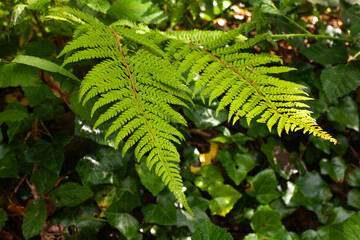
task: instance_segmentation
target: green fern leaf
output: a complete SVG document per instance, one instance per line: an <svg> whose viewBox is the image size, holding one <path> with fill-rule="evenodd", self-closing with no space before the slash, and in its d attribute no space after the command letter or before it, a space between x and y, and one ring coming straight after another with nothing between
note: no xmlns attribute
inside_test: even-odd
<svg viewBox="0 0 360 240"><path fill-rule="evenodd" d="M186 106L192 101L188 94L192 91L184 85L182 77L174 66L165 57L165 53L152 40L152 35L145 32L138 33L132 29L123 27L119 24L113 27L108 27L100 22L96 28L90 25L82 30L74 40L66 46L60 56L67 55L64 65L71 62L76 62L83 59L103 59L100 63L94 66L85 77L80 87L80 100L84 104L93 98L97 99L92 109L92 116L97 112L106 109L95 122L94 128L106 122L111 123L105 137L106 138L115 133L115 149L121 141L126 141L123 150L123 155L131 147L135 147L135 157L139 160L147 154L146 161L148 168L154 168L156 173L170 189L182 205L192 214L183 191L183 183L179 170L180 157L175 145L185 138L171 123L186 125L186 121L171 105ZM90 21L83 17L83 13L66 9L71 16L61 13L55 13L69 20L75 19L77 23L86 24ZM132 25L126 22L126 26Z"/></svg>
<svg viewBox="0 0 360 240"><path fill-rule="evenodd" d="M254 118L259 122L266 123L270 131L275 124L277 124L277 131L280 136L283 131L296 131L302 129L304 133L308 132L314 135L335 143L338 141L319 127L311 116L311 112L303 109L308 107L303 101L311 100L304 91L304 86L291 82L281 80L268 74L280 73L294 70L283 66L267 66L275 63L282 64L282 60L277 56L265 53L253 54L246 51L257 43L266 39L269 35L268 33L260 35L250 39L238 38L240 30L234 29L227 33L214 33L195 31L179 34L171 34L171 39L167 46L167 50L179 63L179 68L181 72L190 71L188 82L193 80L194 76L198 76L195 85L194 94L200 91L202 97L210 94L210 102L220 97L220 102L217 111L229 106L229 121L232 117L234 123L244 116L249 124ZM200 35L210 37L201 39Z"/></svg>

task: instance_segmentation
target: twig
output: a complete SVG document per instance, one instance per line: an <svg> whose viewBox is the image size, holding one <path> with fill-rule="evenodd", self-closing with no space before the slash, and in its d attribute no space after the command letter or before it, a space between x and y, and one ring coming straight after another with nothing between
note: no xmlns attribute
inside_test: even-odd
<svg viewBox="0 0 360 240"><path fill-rule="evenodd" d="M355 40L352 38L341 38L324 35L305 34L277 34L272 36L272 38L275 40L287 39L297 37L301 37L319 39L338 40L341 41L352 42Z"/></svg>
<svg viewBox="0 0 360 240"><path fill-rule="evenodd" d="M21 179L17 186L15 187L14 192L15 193L16 193L22 184L25 180L25 178L26 180L28 176L26 173Z"/></svg>

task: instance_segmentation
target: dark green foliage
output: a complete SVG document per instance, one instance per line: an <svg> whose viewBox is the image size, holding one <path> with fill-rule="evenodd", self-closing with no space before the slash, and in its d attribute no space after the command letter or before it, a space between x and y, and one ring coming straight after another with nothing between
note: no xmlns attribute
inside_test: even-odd
<svg viewBox="0 0 360 240"><path fill-rule="evenodd" d="M194 1L186 0L130 0L100 1L88 0L54 1L45 0L17 2L11 0L0 3L0 24L3 30L0 34L0 124L0 186L1 190L0 235L16 239L44 238L49 239L158 239L245 239L328 240L359 239L358 212L360 207L359 134L359 94L357 80L359 73L359 5L350 0L339 1L305 0ZM333 135L324 132L314 121Z"/></svg>

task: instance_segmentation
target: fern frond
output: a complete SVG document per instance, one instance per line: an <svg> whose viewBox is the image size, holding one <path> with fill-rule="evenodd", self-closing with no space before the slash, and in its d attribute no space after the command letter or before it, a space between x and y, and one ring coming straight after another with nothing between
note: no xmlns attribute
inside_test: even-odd
<svg viewBox="0 0 360 240"><path fill-rule="evenodd" d="M238 41L239 30L235 29L227 33L206 34L213 36L207 39L200 37L201 31L191 31L184 34L173 34L166 50L179 62L179 68L181 72L190 71L189 78L200 76L195 83L194 93L201 92L201 97L210 96L209 104L215 99L221 97L217 112L228 106L229 110L229 119L234 123L242 117L245 117L248 123L255 119L259 122L266 123L270 131L276 123L279 136L284 131L296 131L301 129L314 135L330 141L336 143L336 139L321 129L311 116L311 112L302 108L309 107L302 101L311 100L304 90L304 86L291 82L281 80L268 74L287 72L294 69L282 66L267 66L274 63L282 64L282 60L277 56L265 53L255 54L240 51L251 48L257 43L266 39L270 34L262 34L250 39Z"/></svg>
<svg viewBox="0 0 360 240"><path fill-rule="evenodd" d="M98 59L102 61L94 66L85 77L80 87L80 99L83 104L94 98L98 99L93 106L91 114L103 110L94 124L94 128L106 122L111 123L105 137L106 138L115 133L115 149L121 141L126 141L123 150L123 155L131 147L135 147L135 157L139 160L147 154L147 164L149 168L154 167L155 171L162 179L180 202L188 211L192 213L187 203L185 195L182 190L183 184L178 165L180 159L175 144L179 144L185 138L171 123L186 125L186 120L170 106L175 105L187 107L188 103L192 103L190 95L191 91L184 83L183 77L171 62L169 62L164 52L152 40L152 35L147 33L145 26L133 25L127 22L122 25L118 24L113 27L108 27L101 23L95 29L92 25L82 29L74 40L65 47L60 55L67 55L64 64L85 59ZM83 14L78 12L72 12L67 9L65 12L70 12L75 16L64 15L85 25L89 22L83 18ZM137 32L140 28L145 31ZM63 16L63 12L58 14Z"/></svg>

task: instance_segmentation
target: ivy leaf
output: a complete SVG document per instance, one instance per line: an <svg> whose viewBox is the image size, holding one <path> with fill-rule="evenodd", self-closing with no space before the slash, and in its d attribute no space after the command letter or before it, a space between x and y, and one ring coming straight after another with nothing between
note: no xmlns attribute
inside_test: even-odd
<svg viewBox="0 0 360 240"><path fill-rule="evenodd" d="M227 151L219 151L216 158L226 169L226 171L229 177L233 180L236 185L239 185L246 177L248 172L252 170L255 166L255 164L254 160L250 154L236 154L233 160L231 153Z"/></svg>
<svg viewBox="0 0 360 240"><path fill-rule="evenodd" d="M172 195L171 195L167 192L161 192L157 197L157 204L148 204L142 207L142 212L146 223L154 223L167 226L174 225L176 224L177 217L176 214L176 209L174 205L174 199Z"/></svg>
<svg viewBox="0 0 360 240"><path fill-rule="evenodd" d="M32 173L31 178L32 183L35 185L37 191L40 195L44 195L50 190L54 187L57 182L58 178L58 175L44 167L40 167L40 169L38 169Z"/></svg>
<svg viewBox="0 0 360 240"><path fill-rule="evenodd" d="M118 0L112 4L108 12L109 15L118 19L122 19L126 18L132 21L136 21L143 22L147 24L157 22L161 20L165 17L164 13L158 8L150 2L146 2L139 0Z"/></svg>
<svg viewBox="0 0 360 240"><path fill-rule="evenodd" d="M359 68L350 62L351 63L345 64L340 64L332 67L326 68L323 70L320 77L322 85L326 95L330 100L334 100L347 94L351 91L356 89L360 84L360 72Z"/></svg>
<svg viewBox="0 0 360 240"><path fill-rule="evenodd" d="M342 158L338 157L333 157L330 162L326 159L322 159L320 163L321 171L322 174L326 174L330 176L335 182L341 182L344 180L346 169L346 164L344 160Z"/></svg>
<svg viewBox="0 0 360 240"><path fill-rule="evenodd" d="M354 207L358 209L360 209L360 192L356 189L352 189L348 192L347 199L348 205Z"/></svg>
<svg viewBox="0 0 360 240"><path fill-rule="evenodd" d="M194 240L231 240L233 239L231 235L230 234L226 232L226 230L222 228L215 225L208 221L205 221L205 222L201 224L196 232L192 235L191 239Z"/></svg>
<svg viewBox="0 0 360 240"><path fill-rule="evenodd" d="M77 165L76 169L81 179L82 183L91 186L102 184L113 184L116 179L120 179L125 175L130 154L126 154L123 158L121 151L117 151L112 148L98 145L92 153L87 155L80 159Z"/></svg>
<svg viewBox="0 0 360 240"><path fill-rule="evenodd" d="M331 144L332 143L328 141L314 136L312 134L309 138L309 139L315 146L317 148L323 151L324 153L329 154L330 154Z"/></svg>
<svg viewBox="0 0 360 240"><path fill-rule="evenodd" d="M107 132L109 126L104 125L100 125L100 126L94 129L93 127L93 123L77 116L75 117L74 126L74 134L78 136L88 138L94 141L98 144L107 146L112 147L114 147L115 143L115 139L110 136L107 140L104 140L106 132ZM78 105L79 109L89 108L87 109L90 110L86 113L92 112L91 111L92 106L90 102L85 105L86 106ZM78 96L74 96L74 102L78 102ZM81 117L85 117L83 116L81 115ZM70 101L73 102L73 100ZM72 106L75 107L75 105Z"/></svg>
<svg viewBox="0 0 360 240"><path fill-rule="evenodd" d="M7 64L0 66L0 86L1 88L12 87L23 86L21 87L30 86L34 86L39 85L41 84L38 71L36 68L31 67L20 64L14 63L10 63L12 64Z"/></svg>
<svg viewBox="0 0 360 240"><path fill-rule="evenodd" d="M79 2L85 3L87 6L97 11L101 12L105 14L109 9L110 7L110 3L106 0L79 0Z"/></svg>
<svg viewBox="0 0 360 240"><path fill-rule="evenodd" d="M278 182L275 175L274 171L271 169L265 169L254 176L256 177L248 177L248 186L246 190L246 192L249 196L256 197L256 198L259 202L263 204L267 204L271 201L279 197L281 195L280 194L276 189Z"/></svg>
<svg viewBox="0 0 360 240"><path fill-rule="evenodd" d="M108 207L113 204L116 205L116 204L120 206L123 212L127 212L140 205L141 205L140 196L138 191L139 187L135 179L131 177L127 177L127 178L118 183L117 182L117 186L111 185L99 185L93 188L95 195L95 200L100 208L104 208Z"/></svg>
<svg viewBox="0 0 360 240"><path fill-rule="evenodd" d="M319 237L321 236L315 231L311 229L309 230L307 230L301 234L301 240L323 240Z"/></svg>
<svg viewBox="0 0 360 240"><path fill-rule="evenodd" d="M1 231L5 224L8 218L8 216L6 212L4 211L6 210L0 209L0 231Z"/></svg>
<svg viewBox="0 0 360 240"><path fill-rule="evenodd" d="M105 226L105 220L99 218L93 217L99 215L99 209L93 202L87 202L76 208L63 208L54 215L51 219L53 224L60 224L63 226L73 226L79 229L78 234L74 239L83 240L93 239L98 235L101 228Z"/></svg>
<svg viewBox="0 0 360 240"><path fill-rule="evenodd" d="M181 209L177 209L177 220L176 224L178 227L185 226L189 228L192 233L194 233L200 226L202 222L206 221L210 221L209 217L207 216L206 212L198 207L194 208L195 207L191 207L192 210L194 214L194 216L192 216L187 212Z"/></svg>
<svg viewBox="0 0 360 240"><path fill-rule="evenodd" d="M89 186L85 185L82 186L76 183L72 182L68 182L60 186L51 192L51 196L50 196L52 201L57 207L61 207L66 206L73 207L78 205L93 196L93 192L91 190Z"/></svg>
<svg viewBox="0 0 360 240"><path fill-rule="evenodd" d="M359 123L360 125L358 110L358 106L356 102L352 100L351 96L347 96L340 100L339 105L338 107L333 107L335 106L330 107L328 112L327 115L328 120L331 121L342 124L351 129L354 129L355 131L359 131ZM359 76L360 78L360 73Z"/></svg>
<svg viewBox="0 0 360 240"><path fill-rule="evenodd" d="M355 169L351 172L349 173L347 177L348 179L348 185L354 187L360 187L360 169L356 169L358 168Z"/></svg>
<svg viewBox="0 0 360 240"><path fill-rule="evenodd" d="M289 182L288 183L287 189L283 197L284 203L288 206L293 207L301 205L312 211L316 211L321 207L326 191L327 185L325 181L321 177L319 173L315 172L307 172L305 175L301 176L297 179L295 183Z"/></svg>
<svg viewBox="0 0 360 240"><path fill-rule="evenodd" d="M57 174L59 174L63 163L64 161L64 154L61 146L60 146L56 144L47 143L49 142L43 140L39 140L32 146L28 152L25 157L26 161L32 163L39 162L42 166L47 168Z"/></svg>
<svg viewBox="0 0 360 240"><path fill-rule="evenodd" d="M136 165L136 170L139 175L141 181L145 188L149 190L152 194L154 196L155 196L164 189L165 186L158 175L156 175L153 169L151 170L149 170L145 163L142 160L141 163Z"/></svg>
<svg viewBox="0 0 360 240"><path fill-rule="evenodd" d="M218 166L210 165L206 165L202 167L201 166L200 174L201 172L201 176L195 178L194 183L194 184L202 190L204 191L208 191L208 188L213 185L217 182L221 182L220 183L224 182L224 179L221 172L221 168Z"/></svg>
<svg viewBox="0 0 360 240"><path fill-rule="evenodd" d="M140 228L140 226L137 220L131 215L127 213L122 213L122 209L118 208L119 204L115 205L111 205L104 213L105 216L109 223L114 227L118 229L121 233L123 235L128 238L130 238L134 236Z"/></svg>
<svg viewBox="0 0 360 240"><path fill-rule="evenodd" d="M47 216L45 201L42 199L36 199L32 201L31 201L28 206L25 210L24 213L24 217L22 227L22 231L25 238L25 239L29 239L39 233L45 223Z"/></svg>
<svg viewBox="0 0 360 240"><path fill-rule="evenodd" d="M208 191L212 198L209 207L212 215L216 214L221 216L225 216L231 211L235 204L242 196L242 194L240 193L230 185L221 183L217 181L208 188Z"/></svg>
<svg viewBox="0 0 360 240"><path fill-rule="evenodd" d="M329 225L343 222L344 221L350 217L354 214L354 211L349 210L345 209L342 207L333 207L335 208L331 208L329 218L328 216L327 223L325 224Z"/></svg>
<svg viewBox="0 0 360 240"><path fill-rule="evenodd" d="M50 88L43 84L44 85L34 86L22 87L23 90L27 100L28 100L30 106L33 107L49 99L54 99L56 98Z"/></svg>
<svg viewBox="0 0 360 240"><path fill-rule="evenodd" d="M251 219L251 223L250 224L252 228L256 233L264 235L264 236L276 239L290 239L289 234L286 230L284 226L282 225L279 212L270 208L269 206L259 206L258 208Z"/></svg>
<svg viewBox="0 0 360 240"><path fill-rule="evenodd" d="M228 119L228 114L226 110L225 109L221 110L217 115L216 112L216 107L217 107L219 103L217 101L213 101L213 102L210 107L201 105L197 103L196 102L195 106L190 106L190 108L183 108L184 113L196 126L198 128L202 129L210 127L214 127L219 125L224 122Z"/></svg>
<svg viewBox="0 0 360 240"><path fill-rule="evenodd" d="M302 49L300 53L304 54L307 58L323 65L332 64L346 63L347 61L347 56L348 56L345 44L341 42L335 42L335 43L330 49L327 43L318 43L320 42L313 44L310 47Z"/></svg>
<svg viewBox="0 0 360 240"><path fill-rule="evenodd" d="M27 111L23 111L22 109L5 109L4 111L0 113L0 125L4 123L5 122L17 122L21 121L25 119L29 116Z"/></svg>
<svg viewBox="0 0 360 240"><path fill-rule="evenodd" d="M13 151L9 150L11 149L3 145L0 145L0 178L18 178L18 162L15 155Z"/></svg>

